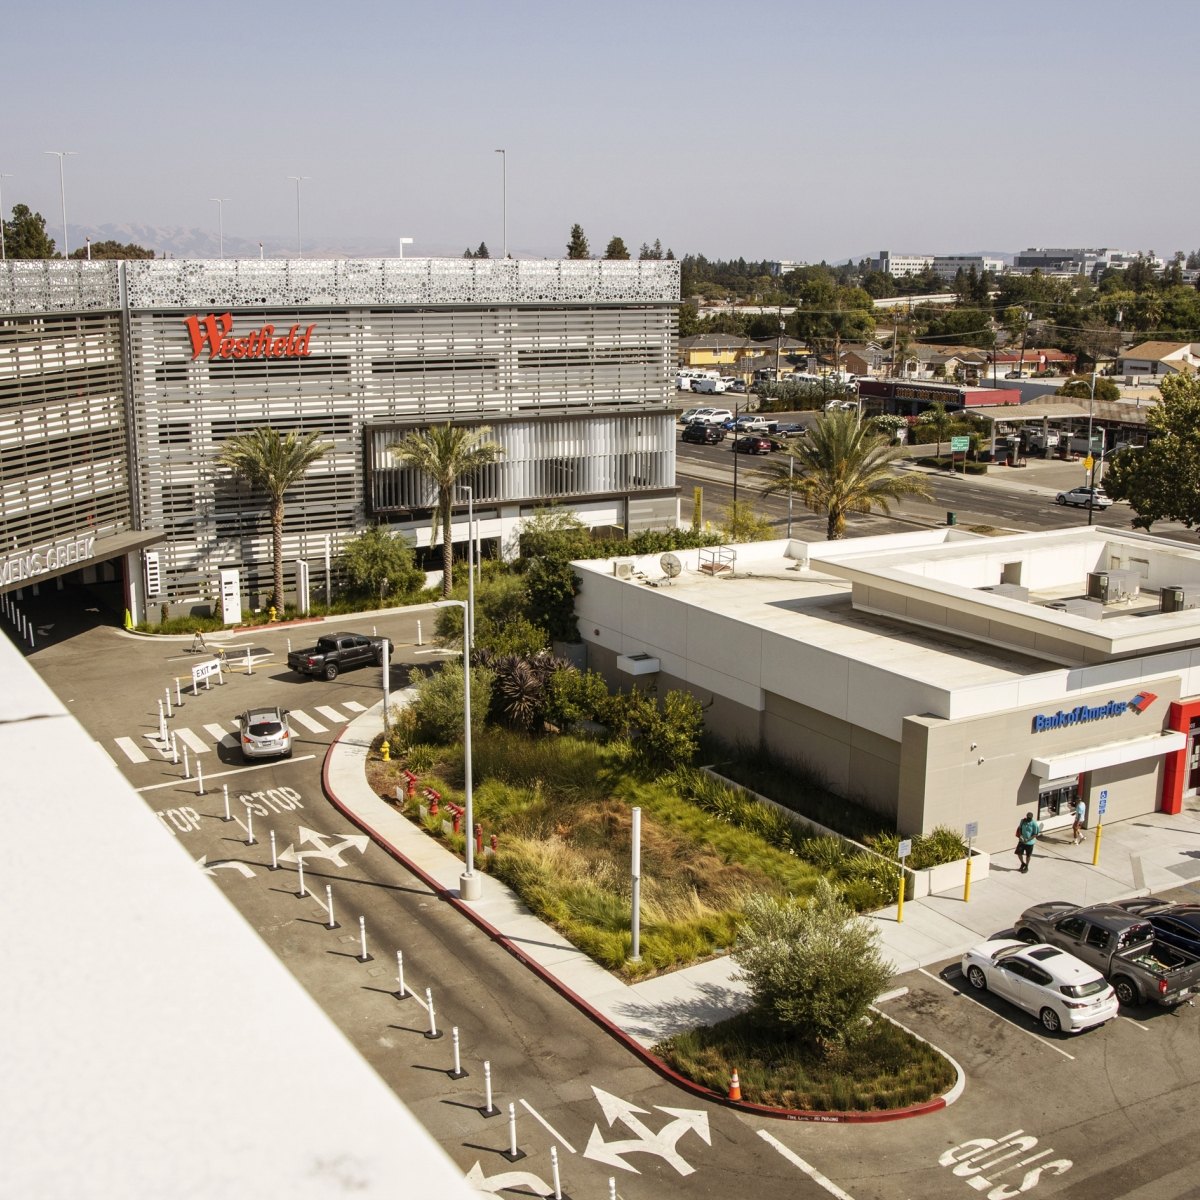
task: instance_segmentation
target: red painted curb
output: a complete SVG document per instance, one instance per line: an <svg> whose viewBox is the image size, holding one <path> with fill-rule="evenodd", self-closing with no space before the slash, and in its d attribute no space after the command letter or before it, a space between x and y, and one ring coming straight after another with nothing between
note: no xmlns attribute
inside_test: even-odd
<svg viewBox="0 0 1200 1200"><path fill-rule="evenodd" d="M581 1012L663 1078L699 1098L756 1116L797 1122L870 1124L894 1121L936 1112L947 1106L943 1096L921 1104L894 1110L835 1112L783 1109L742 1101L733 1101L681 1075L643 1046L583 998L565 985L538 962L530 958L498 930L453 893L404 856L359 815L345 805L331 789L328 778L329 761L338 743L347 730L343 728L331 744L322 767L322 788L329 802L391 857L418 878L441 900L451 905L506 951L548 984Z"/></svg>

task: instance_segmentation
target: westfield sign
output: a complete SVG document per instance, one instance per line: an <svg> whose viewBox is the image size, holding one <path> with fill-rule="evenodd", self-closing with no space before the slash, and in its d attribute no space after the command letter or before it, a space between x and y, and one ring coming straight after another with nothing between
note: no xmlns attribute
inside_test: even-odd
<svg viewBox="0 0 1200 1200"><path fill-rule="evenodd" d="M316 325L309 325L302 333L298 324L293 324L286 333L278 333L273 325L267 324L245 335L232 336L233 319L230 311L219 315L211 314L203 318L187 317L185 323L191 342L193 361L207 350L208 359L260 359L309 357L309 343Z"/></svg>

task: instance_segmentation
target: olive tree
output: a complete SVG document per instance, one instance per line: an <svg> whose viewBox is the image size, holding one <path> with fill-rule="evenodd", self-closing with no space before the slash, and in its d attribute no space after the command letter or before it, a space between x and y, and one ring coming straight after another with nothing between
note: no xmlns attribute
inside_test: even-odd
<svg viewBox="0 0 1200 1200"><path fill-rule="evenodd" d="M878 995L887 988L892 972L878 949L878 931L860 919L824 877L808 902L760 894L749 897L732 955L741 970L735 978L748 983L755 1010L765 1020L796 1039L826 1048L845 1043Z"/></svg>

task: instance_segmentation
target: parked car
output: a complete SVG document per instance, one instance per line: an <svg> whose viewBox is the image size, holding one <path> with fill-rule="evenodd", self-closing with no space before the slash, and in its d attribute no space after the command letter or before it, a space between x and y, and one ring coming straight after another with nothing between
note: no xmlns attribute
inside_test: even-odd
<svg viewBox="0 0 1200 1200"><path fill-rule="evenodd" d="M1114 990L1097 970L1057 947L1042 943L1031 945L1011 938L983 942L962 955L962 969L969 985L979 992L991 991L1035 1016L1046 1031L1075 1033L1100 1025L1117 1016L1119 1004Z"/></svg>
<svg viewBox="0 0 1200 1200"><path fill-rule="evenodd" d="M1200 987L1200 957L1164 942L1146 918L1134 915L1116 906L1103 904L1083 907L1064 901L1053 901L1031 906L1014 924L1015 933L1023 940L1060 946L1102 972L1111 981L1121 1004L1154 1003L1166 1008L1190 1001L1193 989Z"/></svg>
<svg viewBox="0 0 1200 1200"><path fill-rule="evenodd" d="M370 664L382 665L385 641L389 657L394 650L394 644L388 639L378 636L368 636L349 633L337 633L320 637L314 647L293 651L287 655L288 667L301 674L313 676L319 675L327 681L333 681L342 670Z"/></svg>
<svg viewBox="0 0 1200 1200"><path fill-rule="evenodd" d="M747 387L744 381L740 380L734 380L728 384L727 391L735 393L746 393Z"/></svg>
<svg viewBox="0 0 1200 1200"><path fill-rule="evenodd" d="M1060 505L1069 505L1088 508L1105 509L1113 505L1113 500L1107 496L1101 487L1094 487L1080 486L1068 491L1057 493L1056 502Z"/></svg>
<svg viewBox="0 0 1200 1200"><path fill-rule="evenodd" d="M770 454L772 447L772 442L767 438L762 436L746 434L736 438L732 447L735 453L754 454Z"/></svg>
<svg viewBox="0 0 1200 1200"><path fill-rule="evenodd" d="M693 418L693 422L698 421L702 421L708 424L715 424L719 425L727 421L732 422L733 418L733 412L727 409L710 409L706 411L702 410Z"/></svg>
<svg viewBox="0 0 1200 1200"><path fill-rule="evenodd" d="M768 434L773 449L778 450L783 449L787 441L807 436L807 427L798 423L781 423L776 425L775 429Z"/></svg>
<svg viewBox="0 0 1200 1200"><path fill-rule="evenodd" d="M692 380L692 391L697 393L708 394L717 394L722 393L726 390L726 386L723 380L719 378L703 378Z"/></svg>
<svg viewBox="0 0 1200 1200"><path fill-rule="evenodd" d="M244 760L273 757L292 757L292 732L289 725L287 712L277 706L251 708L238 717L240 734L239 739Z"/></svg>
<svg viewBox="0 0 1200 1200"><path fill-rule="evenodd" d="M774 423L757 414L741 414L734 423L738 433L753 433L764 434L769 433Z"/></svg>
<svg viewBox="0 0 1200 1200"><path fill-rule="evenodd" d="M684 410L681 414L679 418L680 423L686 426L691 423L714 411L712 407L695 407Z"/></svg>
<svg viewBox="0 0 1200 1200"><path fill-rule="evenodd" d="M681 436L681 441L696 444L716 444L721 442L725 439L726 433L722 427L717 425L708 425L698 421L686 426L683 430Z"/></svg>

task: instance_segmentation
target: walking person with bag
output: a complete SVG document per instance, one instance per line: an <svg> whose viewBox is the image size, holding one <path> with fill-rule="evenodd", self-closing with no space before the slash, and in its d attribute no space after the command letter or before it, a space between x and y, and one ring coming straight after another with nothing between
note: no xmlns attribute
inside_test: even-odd
<svg viewBox="0 0 1200 1200"><path fill-rule="evenodd" d="M1028 812L1025 817L1018 825L1016 830L1017 844L1015 852L1021 863L1020 873L1027 873L1036 838L1040 835L1042 827L1035 819L1032 812Z"/></svg>
<svg viewBox="0 0 1200 1200"><path fill-rule="evenodd" d="M1073 844L1079 844L1083 839L1083 829L1086 816L1086 804L1083 798L1079 796L1073 804L1073 819L1072 830Z"/></svg>

